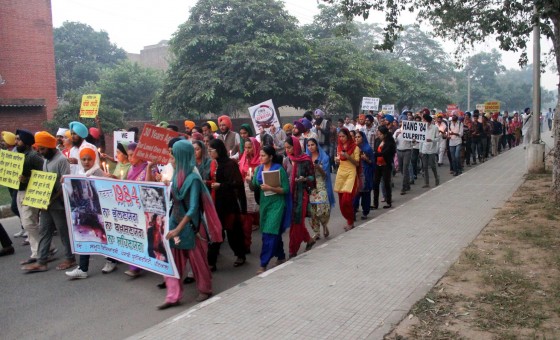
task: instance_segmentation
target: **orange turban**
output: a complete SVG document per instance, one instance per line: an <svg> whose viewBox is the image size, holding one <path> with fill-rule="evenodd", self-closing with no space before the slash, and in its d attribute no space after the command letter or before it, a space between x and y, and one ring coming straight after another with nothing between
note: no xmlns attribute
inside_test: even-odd
<svg viewBox="0 0 560 340"><path fill-rule="evenodd" d="M35 145L33 146L39 147L43 147L47 148L52 149L56 148L57 142L56 138L49 133L45 131L40 131L35 134Z"/></svg>
<svg viewBox="0 0 560 340"><path fill-rule="evenodd" d="M195 122L189 120L185 120L184 122L184 126L190 128L188 129L192 129L196 126Z"/></svg>
<svg viewBox="0 0 560 340"><path fill-rule="evenodd" d="M366 119L366 115L364 114L359 114L359 117L357 118L362 119Z"/></svg>
<svg viewBox="0 0 560 340"><path fill-rule="evenodd" d="M68 138L69 140L71 137L71 132L72 131L68 130L64 133L64 137Z"/></svg>
<svg viewBox="0 0 560 340"><path fill-rule="evenodd" d="M87 147L84 147L80 152L80 158L82 158L87 155L89 155L90 156L92 160L96 160L97 152L97 151L91 148Z"/></svg>
<svg viewBox="0 0 560 340"><path fill-rule="evenodd" d="M225 115L223 115L218 118L218 124L221 124L223 122L231 131L233 128L232 123L230 117Z"/></svg>

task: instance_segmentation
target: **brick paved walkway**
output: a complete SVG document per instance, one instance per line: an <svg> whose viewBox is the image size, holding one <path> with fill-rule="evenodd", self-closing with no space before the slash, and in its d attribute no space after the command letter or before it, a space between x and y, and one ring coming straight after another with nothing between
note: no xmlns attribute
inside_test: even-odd
<svg viewBox="0 0 560 340"><path fill-rule="evenodd" d="M413 304L427 293L432 286L439 280L468 244L472 241L522 182L525 171L525 154L522 147L517 147L441 185L377 218L335 238L293 260L238 285L180 314L133 337L145 339L177 339L181 338L212 339L379 339L403 318Z"/></svg>

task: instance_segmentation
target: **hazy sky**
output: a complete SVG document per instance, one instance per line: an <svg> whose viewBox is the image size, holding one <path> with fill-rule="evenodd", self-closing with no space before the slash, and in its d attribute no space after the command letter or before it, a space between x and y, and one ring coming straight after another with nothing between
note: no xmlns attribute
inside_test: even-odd
<svg viewBox="0 0 560 340"><path fill-rule="evenodd" d="M128 52L139 53L144 46L155 44L162 40L168 40L177 29L179 25L188 19L190 9L196 4L197 0L162 0L158 1L148 0L51 0L54 27L60 27L64 21L75 21L87 24L97 30L103 30L108 33L111 41ZM318 14L317 0L284 0L288 12L297 18L301 24L306 24L312 22L314 15ZM545 88L554 89L558 80L557 76L547 69L547 73L542 75L542 84ZM518 68L517 63L518 55L511 53L503 53L503 63L508 68ZM414 22L414 15L408 14L401 20L405 24L410 24ZM383 16L371 14L369 22L382 22ZM543 39L542 52L548 52L551 44ZM447 52L453 53L453 44L447 42L443 45ZM480 47L490 49L498 45L492 41ZM533 59L529 50L529 60Z"/></svg>

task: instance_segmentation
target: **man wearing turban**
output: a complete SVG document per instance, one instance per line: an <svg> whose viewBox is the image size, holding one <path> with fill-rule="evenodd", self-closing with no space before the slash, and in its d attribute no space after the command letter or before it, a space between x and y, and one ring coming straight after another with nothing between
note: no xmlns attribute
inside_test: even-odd
<svg viewBox="0 0 560 340"><path fill-rule="evenodd" d="M240 138L239 134L233 130L233 126L230 117L225 115L223 115L218 118L218 125L220 133L217 138L224 142L227 151L230 158L237 159L239 158L239 154Z"/></svg>
<svg viewBox="0 0 560 340"><path fill-rule="evenodd" d="M192 129L196 126L195 122L194 122L190 120L185 120L184 123L185 133L190 135Z"/></svg>
<svg viewBox="0 0 560 340"><path fill-rule="evenodd" d="M39 209L32 207L22 205L31 175L32 170L43 170L43 159L32 147L35 142L34 136L30 131L24 130L16 130L16 151L25 155L23 167L23 171L19 178L20 184L16 197L18 210L20 214L20 218L23 228L27 231L31 248L31 255L29 259L22 262L21 265L23 265L35 262L38 256L39 228Z"/></svg>
<svg viewBox="0 0 560 340"><path fill-rule="evenodd" d="M89 132L86 126L79 122L74 121L69 124L69 128L71 132L72 139L72 143L73 147L70 151L70 156L68 160L70 164L71 174L76 174L85 172L79 160L79 154L82 149L87 147L96 150L96 146L88 142L84 139L88 136ZM95 157L96 166L100 165L99 157Z"/></svg>
<svg viewBox="0 0 560 340"><path fill-rule="evenodd" d="M65 270L76 265L75 257L72 252L69 235L63 199L63 190L60 181L61 177L70 173L70 166L67 160L57 148L57 139L46 131L41 131L35 134L35 146L38 150L45 160L41 171L55 173L57 176L51 196L49 205L47 209L41 211L40 218L40 236L38 246L38 255L37 262L26 265L21 269L30 272L39 272L46 271L55 230L58 230L64 250L65 260L57 266L57 270Z"/></svg>

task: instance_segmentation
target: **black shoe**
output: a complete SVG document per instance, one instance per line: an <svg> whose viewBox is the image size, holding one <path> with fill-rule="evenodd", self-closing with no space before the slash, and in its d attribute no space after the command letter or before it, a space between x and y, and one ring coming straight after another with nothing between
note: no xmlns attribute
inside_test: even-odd
<svg viewBox="0 0 560 340"><path fill-rule="evenodd" d="M367 220L368 218L368 216L362 215L361 218L361 220Z"/></svg>
<svg viewBox="0 0 560 340"><path fill-rule="evenodd" d="M211 266L210 267L211 272L216 272L217 270L217 266L215 265Z"/></svg>
<svg viewBox="0 0 560 340"><path fill-rule="evenodd" d="M11 255L15 253L15 248L14 250L13 246L7 246L9 247L5 247L1 249L0 250L0 257L3 256Z"/></svg>
<svg viewBox="0 0 560 340"><path fill-rule="evenodd" d="M183 281L184 284L189 284L195 282L195 279L191 277L186 277Z"/></svg>
<svg viewBox="0 0 560 340"><path fill-rule="evenodd" d="M388 204L384 206L383 205L383 209L388 209L392 208L392 204Z"/></svg>
<svg viewBox="0 0 560 340"><path fill-rule="evenodd" d="M165 289L166 287L166 283L164 282L161 283L156 285L159 289Z"/></svg>

